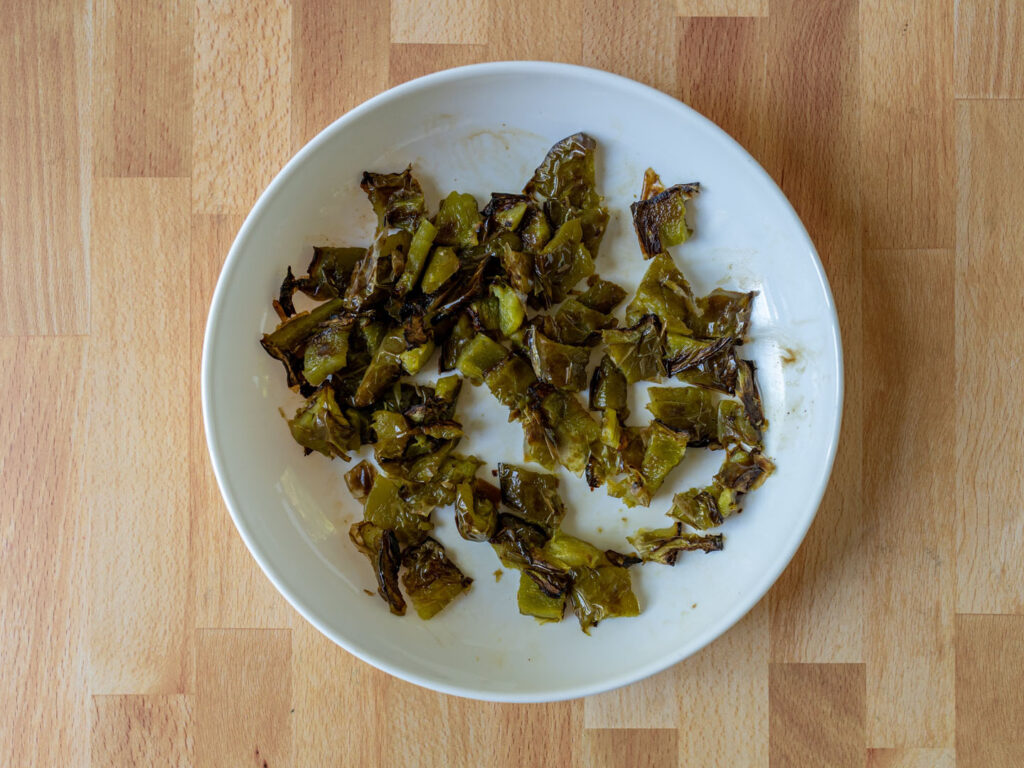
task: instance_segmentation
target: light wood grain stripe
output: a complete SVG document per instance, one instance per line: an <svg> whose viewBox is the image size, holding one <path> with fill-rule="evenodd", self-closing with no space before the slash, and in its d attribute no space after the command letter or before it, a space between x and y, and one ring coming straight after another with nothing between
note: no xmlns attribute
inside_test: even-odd
<svg viewBox="0 0 1024 768"><path fill-rule="evenodd" d="M953 476L949 469L955 462L956 431L948 409L954 397L954 381L947 374L954 366L954 255L952 251L868 252L864 259L864 299L865 367L873 373L865 379L865 424L863 450L865 485L862 547L870 560L866 613L865 655L868 691L868 744L879 747L953 746L953 660L951 654L955 601Z"/></svg>
<svg viewBox="0 0 1024 768"><path fill-rule="evenodd" d="M1024 616L974 615L959 615L956 624L956 734L957 764L959 768L1018 768L1024 764L1024 658Z"/></svg>
<svg viewBox="0 0 1024 768"><path fill-rule="evenodd" d="M869 87L862 88L862 140L865 175L861 189L865 248L951 248L954 242L955 168L953 145L954 119L952 58L952 4L920 0L866 0L860 4L861 78Z"/></svg>
<svg viewBox="0 0 1024 768"><path fill-rule="evenodd" d="M95 173L99 176L124 176L189 177L191 170L191 120L193 32L192 27L193 3L179 0L118 3L111 0L98 0L94 6L95 40Z"/></svg>
<svg viewBox="0 0 1024 768"><path fill-rule="evenodd" d="M363 0L353 3L326 3L319 0L293 0L292 5L291 144L296 151L321 130L349 110L388 87L388 34L389 0Z"/></svg>
<svg viewBox="0 0 1024 768"><path fill-rule="evenodd" d="M765 17L769 15L769 0L675 0L677 14L683 17Z"/></svg>
<svg viewBox="0 0 1024 768"><path fill-rule="evenodd" d="M957 0L955 4L955 62L956 96L972 98L1024 98L1024 6L1017 0Z"/></svg>
<svg viewBox="0 0 1024 768"><path fill-rule="evenodd" d="M128 696L98 696L93 698L93 719L91 733L91 764L99 768L133 768L137 766L165 766L169 768L190 768L194 765L193 734L194 725L192 697L184 695L156 696Z"/></svg>
<svg viewBox="0 0 1024 768"><path fill-rule="evenodd" d="M492 2L489 11L493 20L486 50L488 57L494 60L512 60L519 59L556 61L580 64L582 59L584 34L583 19L584 0L561 0L554 2L547 0L517 0L513 2Z"/></svg>
<svg viewBox="0 0 1024 768"><path fill-rule="evenodd" d="M199 0L196 6L195 37L192 169L192 208L194 213L227 214L247 214L257 197L290 156L291 7L283 0L255 4L241 0Z"/></svg>
<svg viewBox="0 0 1024 768"><path fill-rule="evenodd" d="M676 92L675 11L667 2L643 0L583 0L583 64L626 76L671 94ZM621 55L623 51L630 51L628 56Z"/></svg>
<svg viewBox="0 0 1024 768"><path fill-rule="evenodd" d="M625 765L634 768L661 768L676 764L678 749L678 731L674 729L608 729L604 730L584 730L582 738L585 758L582 764L594 768L620 768Z"/></svg>
<svg viewBox="0 0 1024 768"><path fill-rule="evenodd" d="M768 605L762 602L732 629L698 654L643 682L585 699L585 724L587 728L677 728L680 733L678 746L681 764L685 766L738 765L754 768L768 766ZM702 727L711 711L716 724L714 728Z"/></svg>
<svg viewBox="0 0 1024 768"><path fill-rule="evenodd" d="M796 208L815 243L829 278L840 318L846 372L861 371L861 298L859 158L859 72L849 64L857 57L858 2L847 0L809 5L797 0L777 0L772 6L765 45L768 55L763 162ZM861 532L861 376L846 375L843 430L829 488L807 538L772 592L772 657L774 661L859 662L863 657L863 629L864 559L856 546Z"/></svg>
<svg viewBox="0 0 1024 768"><path fill-rule="evenodd" d="M219 768L223 766L256 766L260 768L292 765L292 655L290 630L233 630L199 630L196 634L195 761L196 768ZM347 725L342 718L326 718L338 729ZM324 764L315 759L295 765ZM320 718L329 710L319 712Z"/></svg>
<svg viewBox="0 0 1024 768"><path fill-rule="evenodd" d="M189 183L187 179L104 179L96 182L92 223L93 251L104 256L95 264L92 277L93 334L87 346L84 452L85 475L83 513L90 517L89 582L91 605L89 669L91 693L178 693L186 690L191 671L191 606L187 552L189 532L187 464L180 460L188 451L187 404L189 400L188 301L182 292L189 275Z"/></svg>
<svg viewBox="0 0 1024 768"><path fill-rule="evenodd" d="M865 672L862 664L771 664L770 672L770 768L806 768L810 766L828 766L832 768L862 768L865 760Z"/></svg>
<svg viewBox="0 0 1024 768"><path fill-rule="evenodd" d="M392 43L485 44L488 40L489 15L487 0L391 0L390 36Z"/></svg>
<svg viewBox="0 0 1024 768"><path fill-rule="evenodd" d="M89 28L85 0L57 4L23 3L5 4L0 42L0 240L0 336L83 334L89 332L89 291L88 204L90 192L90 75Z"/></svg>
<svg viewBox="0 0 1024 768"><path fill-rule="evenodd" d="M1024 298L1024 282L1019 278L1020 254L1024 252L1024 232L1019 223L1024 206L1024 153L1020 150L1024 126L1024 102L976 102L958 104L957 127L959 154L956 296L956 396L954 405L957 427L956 499L959 524L957 558L957 611L967 613L1024 613L1024 570L1016 565L1024 561L1024 516L1020 512L1024 494L1024 441L1020 436L1018 412L1024 397L1024 381L1020 369L1020 351L1024 346L1024 325L1020 321Z"/></svg>
<svg viewBox="0 0 1024 768"><path fill-rule="evenodd" d="M480 45L454 45L396 44L390 46L390 85L396 85L440 70L477 63L488 60L488 47Z"/></svg>
<svg viewBox="0 0 1024 768"><path fill-rule="evenodd" d="M718 124L756 158L763 156L763 125L765 106L766 37L767 23L759 19L733 18L684 18L677 21L679 95L681 100Z"/></svg>
<svg viewBox="0 0 1024 768"><path fill-rule="evenodd" d="M88 569L83 541L88 538L89 518L82 513L81 478L84 388L81 374L85 360L84 339L0 339L0 424L0 486L0 633L0 698L4 703L4 715L0 722L0 766L66 765L70 756L88 752L88 698L84 669L88 587L81 575Z"/></svg>
<svg viewBox="0 0 1024 768"><path fill-rule="evenodd" d="M868 749L867 768L955 768L956 763L955 750L951 748L941 749L915 748L917 749Z"/></svg>

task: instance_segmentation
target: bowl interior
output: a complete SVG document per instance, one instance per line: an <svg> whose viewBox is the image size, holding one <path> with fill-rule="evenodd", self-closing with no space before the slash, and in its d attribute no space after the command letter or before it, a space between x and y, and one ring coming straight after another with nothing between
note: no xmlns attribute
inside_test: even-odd
<svg viewBox="0 0 1024 768"><path fill-rule="evenodd" d="M319 629L358 656L403 678L443 691L498 700L546 700L582 695L630 682L686 657L732 625L761 597L791 557L816 511L834 456L841 402L841 358L834 306L812 244L781 192L747 154L711 123L668 97L621 78L576 67L503 63L455 70L403 86L367 103L330 127L292 161L261 198L233 246L214 297L204 353L204 407L209 444L222 491L243 538L277 587ZM758 291L747 355L756 361L768 419L767 448L779 470L723 528L727 546L720 554L686 554L674 568L651 566L634 569L634 583L644 612L636 619L606 621L586 637L570 614L562 624L541 626L516 612L517 573L502 570L490 546L461 541L446 509L435 510L436 535L475 582L471 591L430 622L390 616L384 602L365 593L377 588L369 565L348 541L348 526L362 515L341 479L347 465L318 456L303 457L277 410L291 414L301 400L286 388L282 368L262 351L257 338L277 324L270 302L287 264L304 273L313 244L366 245L372 234L374 216L357 184L363 170L396 171L411 162L433 208L452 188L475 194L482 207L492 191L518 191L552 142L582 129L598 140L599 182L613 216L596 264L599 273L633 291L645 268L630 224L629 205L638 194L644 169L652 165L667 183L700 181L704 190L691 209L696 235L673 254L699 294L721 287ZM563 471L561 490L570 510L564 527L604 547L626 549L625 535L642 526L664 526L673 493L709 482L723 455L698 449L674 472L649 509L630 509ZM490 469L499 461L522 463L522 431L486 391L465 385L459 411L469 437L458 450L479 455ZM632 422L646 421L645 395L636 392Z"/></svg>

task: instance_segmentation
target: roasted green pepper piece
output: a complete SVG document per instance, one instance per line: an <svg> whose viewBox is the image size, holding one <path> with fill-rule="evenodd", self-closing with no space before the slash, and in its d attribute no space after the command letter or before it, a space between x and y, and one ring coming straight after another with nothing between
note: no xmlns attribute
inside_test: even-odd
<svg viewBox="0 0 1024 768"><path fill-rule="evenodd" d="M608 213L601 205L601 196L596 192L594 152L597 143L587 134L577 133L558 142L552 147L524 189L524 193L543 205L548 217L558 226L571 218L579 218L585 225L584 242L589 252L596 255L608 218Z"/></svg>
<svg viewBox="0 0 1024 768"><path fill-rule="evenodd" d="M389 227L400 228L411 233L415 231L424 212L424 196L418 181L412 176L411 165L403 171L395 173L378 173L364 172L360 185L368 197L378 218L378 233Z"/></svg>
<svg viewBox="0 0 1024 768"><path fill-rule="evenodd" d="M375 479L364 506L364 520L383 530L393 530L401 549L418 544L424 540L433 528L428 516L423 515L414 510L406 500L402 498L402 484L398 481L380 473Z"/></svg>
<svg viewBox="0 0 1024 768"><path fill-rule="evenodd" d="M534 255L539 253L551 238L551 227L547 217L543 211L536 207L529 207L525 213L519 232L523 251L529 255Z"/></svg>
<svg viewBox="0 0 1024 768"><path fill-rule="evenodd" d="M464 376L477 383L483 380L485 374L508 356L507 350L498 343L483 334L478 334L465 345L459 354L457 361L457 368Z"/></svg>
<svg viewBox="0 0 1024 768"><path fill-rule="evenodd" d="M631 204L634 227L644 256L648 258L664 252L666 248L683 242L692 234L685 221L686 202L700 192L700 184L694 183L675 185L647 199L639 200Z"/></svg>
<svg viewBox="0 0 1024 768"><path fill-rule="evenodd" d="M564 614L566 598L565 592L555 596L548 595L528 572L524 571L520 575L517 599L519 611L522 615L533 616L542 623L561 621Z"/></svg>
<svg viewBox="0 0 1024 768"><path fill-rule="evenodd" d="M376 568L379 595L387 602L392 613L400 616L405 614L406 604L399 587L398 576L402 560L397 538L394 531L385 529L382 534L380 547L377 553Z"/></svg>
<svg viewBox="0 0 1024 768"><path fill-rule="evenodd" d="M572 393L548 387L549 392L542 389L540 384L536 387L544 433L545 442L559 462L573 473L580 475L586 467L591 451L591 444L599 439L601 426Z"/></svg>
<svg viewBox="0 0 1024 768"><path fill-rule="evenodd" d="M734 337L724 337L717 339L699 339L669 332L666 336L666 368L669 375L675 375L685 371L698 370L717 358L724 358L726 353L732 349L739 340Z"/></svg>
<svg viewBox="0 0 1024 768"><path fill-rule="evenodd" d="M630 575L627 569L613 565L604 553L586 542L558 531L544 546L545 555L567 568L573 579L570 598L581 627L585 633L602 620L615 617L635 616L640 613L636 595L632 592Z"/></svg>
<svg viewBox="0 0 1024 768"><path fill-rule="evenodd" d="M468 482L457 485L454 506L457 529L463 538L472 541L488 541L494 533L497 525L498 507L501 495L499 489L482 479L476 479L472 484Z"/></svg>
<svg viewBox="0 0 1024 768"><path fill-rule="evenodd" d="M652 495L660 488L669 472L681 462L684 456L687 445L686 435L677 434L656 422L649 427L645 453L641 468L645 481L645 486Z"/></svg>
<svg viewBox="0 0 1024 768"><path fill-rule="evenodd" d="M281 323L272 333L263 335L260 343L271 356L281 361L285 367L289 387L295 387L306 383L301 374L305 348L309 341L328 321L342 316L344 309L343 302L338 298L321 304L309 312L298 314Z"/></svg>
<svg viewBox="0 0 1024 768"><path fill-rule="evenodd" d="M667 332L689 335L691 331L692 316L696 310L692 290L682 273L676 266L671 256L666 253L657 255L650 264L638 287L634 299L626 306L626 322L633 325L646 315L656 315Z"/></svg>
<svg viewBox="0 0 1024 768"><path fill-rule="evenodd" d="M634 546L642 560L646 562L656 562L671 566L675 564L680 553L687 551L702 551L707 552L720 551L723 547L723 538L722 534L704 535L683 532L682 523L659 529L640 529L632 536L626 538Z"/></svg>
<svg viewBox="0 0 1024 768"><path fill-rule="evenodd" d="M589 404L590 410L599 410L612 409L625 415L627 406L627 381L625 375L606 353L594 371L590 383Z"/></svg>
<svg viewBox="0 0 1024 768"><path fill-rule="evenodd" d="M601 330L615 327L617 323L616 318L591 309L575 298L571 297L564 301L553 315L538 316L538 326L548 337L563 344L592 346L599 340Z"/></svg>
<svg viewBox="0 0 1024 768"><path fill-rule="evenodd" d="M373 403L387 387L394 383L402 373L401 354L407 350L404 331L399 328L388 332L380 342L353 398L353 403L358 407L366 407Z"/></svg>
<svg viewBox="0 0 1024 768"><path fill-rule="evenodd" d="M377 473L372 464L364 459L359 462L345 474L345 481L348 488L353 497L358 501L365 502L376 478Z"/></svg>
<svg viewBox="0 0 1024 768"><path fill-rule="evenodd" d="M750 451L735 447L728 451L722 466L714 478L717 483L724 487L742 493L747 493L760 487L775 468L774 464L756 448Z"/></svg>
<svg viewBox="0 0 1024 768"><path fill-rule="evenodd" d="M415 233L410 243L408 255L404 269L395 287L395 291L398 296L404 296L413 290L418 282L425 267L434 240L437 234L437 228L424 216L420 221Z"/></svg>
<svg viewBox="0 0 1024 768"><path fill-rule="evenodd" d="M409 426L403 414L385 410L379 410L373 413L372 426L376 439L374 447L376 457L378 461L398 458L402 456L409 441L410 433Z"/></svg>
<svg viewBox="0 0 1024 768"><path fill-rule="evenodd" d="M561 344L548 338L534 327L527 335L527 349L531 363L538 378L560 389L579 392L587 387L586 369L590 358L589 348Z"/></svg>
<svg viewBox="0 0 1024 768"><path fill-rule="evenodd" d="M582 226L579 219L570 219L559 228L553 237L534 259L534 298L537 305L544 307L550 307L564 300L578 281L591 275L594 271L594 265L590 253L582 243Z"/></svg>
<svg viewBox="0 0 1024 768"><path fill-rule="evenodd" d="M643 380L656 381L661 379L665 373L662 357L661 332L658 319L653 315L647 315L630 328L606 330L602 332L608 355L625 376L628 384Z"/></svg>
<svg viewBox="0 0 1024 768"><path fill-rule="evenodd" d="M359 433L345 416L335 400L333 390L329 387L322 387L313 394L296 413L295 417L287 422L294 440L305 448L307 454L316 451L329 458L338 457L349 461L348 451L358 449L360 444Z"/></svg>
<svg viewBox="0 0 1024 768"><path fill-rule="evenodd" d="M477 230L482 221L477 202L472 195L452 191L442 203L435 220L437 231L435 242L440 245L453 246L461 248L479 245Z"/></svg>
<svg viewBox="0 0 1024 768"><path fill-rule="evenodd" d="M460 261L454 250L446 247L439 247L434 250L422 278L421 287L424 293L433 294L460 270Z"/></svg>
<svg viewBox="0 0 1024 768"><path fill-rule="evenodd" d="M408 231L399 230L390 234L381 232L353 271L344 295L345 307L350 311L359 313L366 312L380 304L387 296L394 285L397 276L404 271L412 238Z"/></svg>
<svg viewBox="0 0 1024 768"><path fill-rule="evenodd" d="M647 390L650 400L646 407L660 422L676 432L685 435L690 445L704 446L717 438L717 413L710 391L695 387L652 387Z"/></svg>
<svg viewBox="0 0 1024 768"><path fill-rule="evenodd" d="M725 393L730 395L735 393L738 373L738 366L731 336L729 341L721 351L707 358L696 364L679 371L675 375L677 380L697 386Z"/></svg>
<svg viewBox="0 0 1024 768"><path fill-rule="evenodd" d="M313 386L319 386L328 376L345 367L347 362L348 341L353 322L352 318L337 318L326 322L321 330L311 338L304 351L303 375L307 382Z"/></svg>
<svg viewBox="0 0 1024 768"><path fill-rule="evenodd" d="M530 364L517 355L510 355L486 373L485 380L487 385L493 396L500 402L511 410L514 419L528 404L530 388L537 380Z"/></svg>
<svg viewBox="0 0 1024 768"><path fill-rule="evenodd" d="M518 295L510 286L495 282L491 287L493 297L497 300L499 312L498 323L499 329L504 336L509 336L520 328L525 317L525 310Z"/></svg>
<svg viewBox="0 0 1024 768"><path fill-rule="evenodd" d="M407 373L412 374L418 373L432 356L435 350L435 344L432 339L428 339L425 343L402 352L399 356L400 362Z"/></svg>
<svg viewBox="0 0 1024 768"><path fill-rule="evenodd" d="M698 530L704 530L721 525L724 520L739 509L738 494L730 489L714 483L704 488L694 488L675 495L669 515Z"/></svg>
<svg viewBox="0 0 1024 768"><path fill-rule="evenodd" d="M507 244L502 250L499 256L501 265L506 274L510 286L516 291L525 295L530 295L533 291L533 275L534 255L523 251L514 250Z"/></svg>
<svg viewBox="0 0 1024 768"><path fill-rule="evenodd" d="M753 301L758 292L738 292L715 289L712 293L697 299L698 318L693 324L694 334L706 338L734 337L744 340L748 331Z"/></svg>
<svg viewBox="0 0 1024 768"><path fill-rule="evenodd" d="M565 514L565 507L558 493L559 478L550 474L534 472L514 465L498 463L498 472L502 501L528 521L538 526L550 535L560 524Z"/></svg>
<svg viewBox="0 0 1024 768"><path fill-rule="evenodd" d="M501 231L514 231L518 229L528 208L532 203L528 197L520 194L502 193L492 193L491 199L482 211L483 221L482 229L485 241Z"/></svg>
<svg viewBox="0 0 1024 768"><path fill-rule="evenodd" d="M344 295L352 273L367 251L366 247L313 247L314 255L309 265L307 277L299 281L297 287L310 297L319 300L334 298Z"/></svg>
<svg viewBox="0 0 1024 768"><path fill-rule="evenodd" d="M742 402L747 419L751 427L756 430L757 438L756 442L760 443L762 430L767 426L760 393L756 378L756 367L752 360L737 360L736 394Z"/></svg>
<svg viewBox="0 0 1024 768"><path fill-rule="evenodd" d="M406 552L402 560L406 570L402 578L402 584L419 617L425 620L430 619L447 606L451 601L470 588L473 580L467 576L448 558L442 545L430 537L423 542Z"/></svg>
<svg viewBox="0 0 1024 768"><path fill-rule="evenodd" d="M752 425L742 404L733 400L722 400L718 406L717 431L717 443L721 446L744 444L752 447L761 445L762 436L760 431Z"/></svg>
<svg viewBox="0 0 1024 768"><path fill-rule="evenodd" d="M609 314L626 298L626 291L616 284L612 282L604 280L597 275L592 275L587 280L588 289L579 296L580 303L600 313Z"/></svg>

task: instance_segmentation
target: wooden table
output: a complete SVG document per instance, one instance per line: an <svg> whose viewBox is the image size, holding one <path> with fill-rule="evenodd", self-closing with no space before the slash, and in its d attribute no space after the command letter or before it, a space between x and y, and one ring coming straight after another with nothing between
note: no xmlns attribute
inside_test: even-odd
<svg viewBox="0 0 1024 768"><path fill-rule="evenodd" d="M0 520L0 765L409 766L1024 766L1024 443L1022 428L1024 320L1024 8L1018 0L466 0L62 2L20 3L5 2L0 40ZM262 575L231 525L209 468L199 407L199 352L212 289L233 236L260 191L293 152L338 115L386 87L447 66L510 58L557 59L618 71L679 97L722 125L763 163L795 205L821 252L841 315L847 370L843 439L829 492L802 550L768 597L728 634L695 657L641 684L586 700L535 706L481 704L427 692L390 678L335 647L297 616Z"/></svg>

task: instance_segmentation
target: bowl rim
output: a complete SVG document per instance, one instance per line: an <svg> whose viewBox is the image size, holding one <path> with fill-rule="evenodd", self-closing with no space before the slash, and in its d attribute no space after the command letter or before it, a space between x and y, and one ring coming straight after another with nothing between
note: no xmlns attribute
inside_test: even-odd
<svg viewBox="0 0 1024 768"><path fill-rule="evenodd" d="M828 279L816 248L791 203L773 179L739 143L710 119L673 97L637 81L605 71L579 65L539 61L500 61L463 66L439 71L393 87L361 103L332 122L295 153L264 190L245 219L227 255L214 290L204 336L201 369L201 398L205 437L218 488L242 540L269 580L299 614L330 640L363 661L402 680L446 694L478 700L511 703L535 703L568 700L605 692L646 679L692 656L737 624L763 597L789 565L816 516L831 475L840 437L844 400L844 363L838 315ZM373 649L352 641L326 624L271 566L244 515L240 514L222 456L221 442L211 414L214 364L212 352L227 285L240 263L244 246L256 221L277 195L279 189L298 166L336 133L365 114L420 90L457 81L497 75L539 76L554 75L578 78L650 100L722 136L738 153L753 174L761 176L778 194L804 239L826 301L827 316L836 353L834 413L826 459L816 487L808 496L810 512L795 525L785 548L753 588L729 612L668 655L632 671L592 683L532 691L498 691L452 683L410 671L377 657Z"/></svg>

